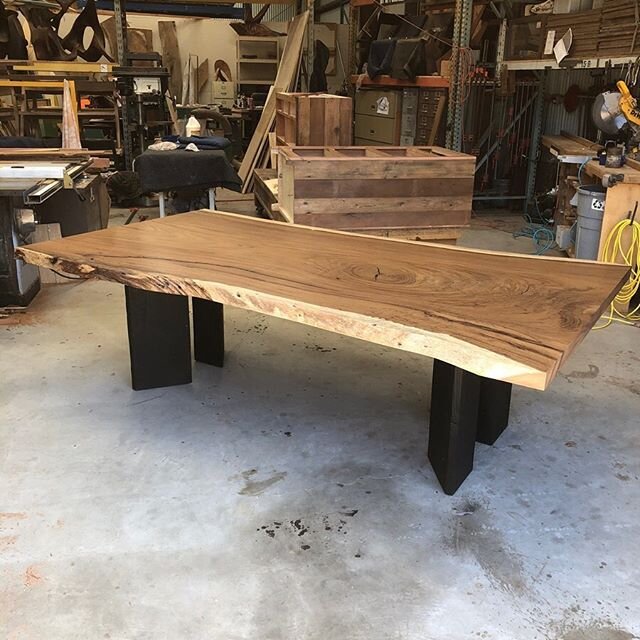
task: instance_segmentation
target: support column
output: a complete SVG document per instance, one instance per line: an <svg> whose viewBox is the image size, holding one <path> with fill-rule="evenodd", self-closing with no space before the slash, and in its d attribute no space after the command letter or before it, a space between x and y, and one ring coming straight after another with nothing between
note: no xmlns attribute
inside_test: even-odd
<svg viewBox="0 0 640 640"><path fill-rule="evenodd" d="M486 378L480 378L480 392L476 441L492 446L508 425L512 386L510 383Z"/></svg>
<svg viewBox="0 0 640 640"><path fill-rule="evenodd" d="M191 356L188 297L154 292L125 286L125 293L131 365L132 386L134 390L139 390L191 383Z"/></svg>
<svg viewBox="0 0 640 640"><path fill-rule="evenodd" d="M481 380L478 376L438 360L434 361L429 430L428 456L438 479L446 495L453 495L472 470L475 445Z"/></svg>
<svg viewBox="0 0 640 640"><path fill-rule="evenodd" d="M224 331L223 304L199 298L192 298L194 342L194 352L196 361L220 367L224 365Z"/></svg>

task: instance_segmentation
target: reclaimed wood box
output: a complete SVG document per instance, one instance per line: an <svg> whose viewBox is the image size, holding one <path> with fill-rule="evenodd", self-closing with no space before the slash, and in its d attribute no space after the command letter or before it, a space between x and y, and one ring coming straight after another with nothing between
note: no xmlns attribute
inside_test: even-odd
<svg viewBox="0 0 640 640"><path fill-rule="evenodd" d="M411 237L412 230L423 239L433 238L456 239L470 223L476 157L438 147L367 147L280 147L278 165L278 212L281 219L298 224L392 236Z"/></svg>
<svg viewBox="0 0 640 640"><path fill-rule="evenodd" d="M276 96L276 135L278 145L319 146L334 146L351 145L353 132L352 119L352 98L321 93L319 94L278 92Z"/></svg>

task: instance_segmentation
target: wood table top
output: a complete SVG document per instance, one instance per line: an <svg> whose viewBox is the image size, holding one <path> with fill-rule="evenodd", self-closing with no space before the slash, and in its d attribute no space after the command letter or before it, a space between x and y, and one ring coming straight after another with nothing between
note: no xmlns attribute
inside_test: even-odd
<svg viewBox="0 0 640 640"><path fill-rule="evenodd" d="M68 273L108 280L147 290L204 298L436 358L480 375L537 389L546 388L565 359L588 332L628 277L627 267L586 261L491 252L359 235L203 210L19 247L16 253L28 262Z"/></svg>

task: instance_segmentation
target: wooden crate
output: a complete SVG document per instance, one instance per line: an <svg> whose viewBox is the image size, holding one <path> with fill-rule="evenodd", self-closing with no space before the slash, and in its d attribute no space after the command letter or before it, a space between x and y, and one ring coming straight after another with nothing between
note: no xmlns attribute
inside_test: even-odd
<svg viewBox="0 0 640 640"><path fill-rule="evenodd" d="M448 229L452 238L457 237L461 230L469 226L472 204L475 162L472 156L437 147L286 147L279 147L278 196L280 214L290 222L334 229L370 232L405 230Z"/></svg>
<svg viewBox="0 0 640 640"><path fill-rule="evenodd" d="M294 93L280 92L276 96L276 137L279 145L318 146L339 146L352 144L352 98L325 94Z"/></svg>

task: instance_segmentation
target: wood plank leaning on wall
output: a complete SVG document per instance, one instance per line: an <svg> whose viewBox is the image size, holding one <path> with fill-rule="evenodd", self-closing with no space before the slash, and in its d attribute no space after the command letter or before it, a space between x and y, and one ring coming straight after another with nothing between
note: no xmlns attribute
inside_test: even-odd
<svg viewBox="0 0 640 640"><path fill-rule="evenodd" d="M166 66L170 74L169 83L169 90L178 103L181 103L182 94L182 68L181 59L177 35L176 23L173 21L158 21L158 28L164 65Z"/></svg>
<svg viewBox="0 0 640 640"><path fill-rule="evenodd" d="M268 135L274 128L276 108L276 93L283 91L292 91L295 87L297 80L305 33L310 12L306 11L296 17L290 22L286 41L274 83L265 103L260 119L249 144L238 173L243 183L243 193L248 193L251 189L253 178L253 170L257 167L267 143Z"/></svg>

